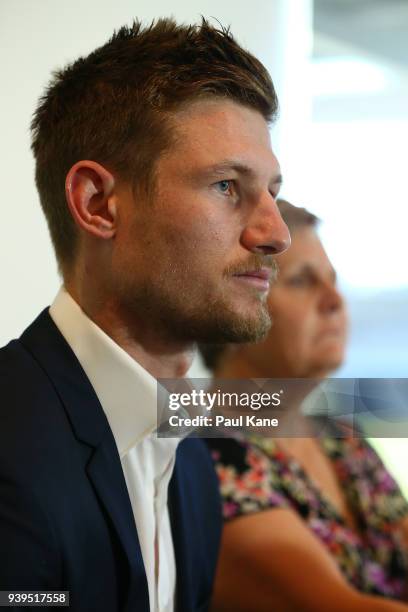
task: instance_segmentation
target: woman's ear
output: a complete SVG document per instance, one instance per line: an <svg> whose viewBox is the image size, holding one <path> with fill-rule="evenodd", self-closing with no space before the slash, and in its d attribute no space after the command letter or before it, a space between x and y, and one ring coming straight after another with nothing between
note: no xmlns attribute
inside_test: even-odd
<svg viewBox="0 0 408 612"><path fill-rule="evenodd" d="M65 185L66 197L70 211L77 225L83 230L101 239L110 239L115 235L116 229L117 214L114 192L115 179L112 174L97 162L83 160L76 163L68 172Z"/></svg>

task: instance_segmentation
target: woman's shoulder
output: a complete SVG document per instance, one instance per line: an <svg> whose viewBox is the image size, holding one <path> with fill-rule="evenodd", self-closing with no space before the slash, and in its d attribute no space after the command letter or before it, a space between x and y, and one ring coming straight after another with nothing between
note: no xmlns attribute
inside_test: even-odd
<svg viewBox="0 0 408 612"><path fill-rule="evenodd" d="M264 468L269 470L271 466L270 460L260 448L249 439L243 435L238 434L224 437L207 439L206 443L210 451L214 461L218 465L231 466L242 472L255 467L254 459L258 458L258 465L263 458Z"/></svg>
<svg viewBox="0 0 408 612"><path fill-rule="evenodd" d="M257 444L246 437L232 437L207 439L206 441L212 455L219 480L220 490L222 497L224 518L229 519L275 507L286 508L291 507L290 501L281 483L279 463L277 457L271 456Z"/></svg>

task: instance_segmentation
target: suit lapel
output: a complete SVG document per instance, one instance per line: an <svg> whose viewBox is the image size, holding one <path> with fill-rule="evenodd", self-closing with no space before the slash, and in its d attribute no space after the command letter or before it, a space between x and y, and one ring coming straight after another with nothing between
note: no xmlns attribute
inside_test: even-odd
<svg viewBox="0 0 408 612"><path fill-rule="evenodd" d="M132 510L119 458L115 445L113 453L112 445L108 440L96 448L87 467L87 473L95 489L97 496L107 512L115 529L127 557L128 562L131 568L127 607L131 610L149 610L148 585Z"/></svg>
<svg viewBox="0 0 408 612"><path fill-rule="evenodd" d="M194 609L193 604L192 581L192 572L194 569L192 566L189 544L186 539L187 533L192 533L189 529L189 517L188 508L186 509L183 489L180 485L181 469L181 463L179 459L175 465L172 478L170 482L168 502L176 564L178 570L177 574L176 595L176 610L179 612L190 612ZM181 567L182 569L182 575L178 574Z"/></svg>
<svg viewBox="0 0 408 612"><path fill-rule="evenodd" d="M148 585L132 509L119 456L114 438L103 410L93 389L76 357L50 317L47 310L43 311L21 337L21 342L41 366L51 381L63 404L74 432L79 441L93 448L93 452L86 467L86 471L101 504L105 510L117 535L129 565L130 576L126 609L149 610Z"/></svg>

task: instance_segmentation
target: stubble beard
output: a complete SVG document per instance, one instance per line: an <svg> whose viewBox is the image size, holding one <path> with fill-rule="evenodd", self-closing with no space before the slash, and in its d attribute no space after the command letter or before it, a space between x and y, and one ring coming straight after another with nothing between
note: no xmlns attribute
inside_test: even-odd
<svg viewBox="0 0 408 612"><path fill-rule="evenodd" d="M233 305L229 296L224 294L212 299L206 299L199 295L199 291L187 292L185 287L180 286L178 292L173 285L171 292L168 287L161 287L161 291L155 292L151 286L146 286L143 292L138 294L132 305L141 307L158 331L162 329L163 335L178 342L195 343L235 343L258 342L265 338L271 326L271 321L265 298L253 294L253 310L250 315L246 313L239 313Z"/></svg>
<svg viewBox="0 0 408 612"><path fill-rule="evenodd" d="M184 325L184 333L188 333L191 340L200 343L235 343L258 342L265 338L271 326L271 321L265 301L261 300L258 296L254 296L254 308L250 315L237 312L228 300L222 297L209 302L204 310L197 311L196 315L191 317L188 328Z"/></svg>
<svg viewBox="0 0 408 612"><path fill-rule="evenodd" d="M185 280L183 274L173 268L170 273L156 279L156 283L147 282L136 288L129 285L121 288L122 302L128 315L128 320L143 321L145 328L150 327L168 341L191 343L236 343L259 342L265 338L271 326L271 319L268 311L266 294L261 294L252 288L248 288L248 292L252 294L253 310L248 314L248 305L245 312L239 312L232 301L227 281L223 291L203 291L199 284L193 286ZM243 296L243 301L248 301L248 296ZM231 276L229 269L225 277Z"/></svg>

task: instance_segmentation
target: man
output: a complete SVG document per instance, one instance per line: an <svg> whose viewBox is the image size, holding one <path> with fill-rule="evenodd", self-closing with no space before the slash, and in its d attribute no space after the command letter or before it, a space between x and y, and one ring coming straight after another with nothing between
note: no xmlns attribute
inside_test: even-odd
<svg viewBox="0 0 408 612"><path fill-rule="evenodd" d="M36 110L32 125L37 185L64 284L51 307L43 312L21 337L1 351L2 401L0 431L0 590L70 590L71 610L187 611L207 609L218 547L220 522L216 482L208 455L198 440L184 440L176 452L177 441L156 438L156 378L184 376L189 366L196 341L249 341L263 337L270 324L265 301L273 270L273 254L286 249L289 237L275 204L281 180L278 163L271 150L267 123L275 116L277 104L273 86L264 67L236 43L228 32L217 30L204 21L200 26L181 26L164 18L144 30L139 23L120 29L105 45L57 73Z"/></svg>

